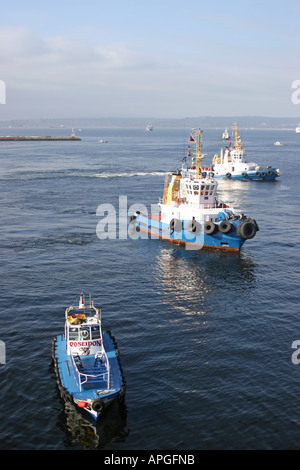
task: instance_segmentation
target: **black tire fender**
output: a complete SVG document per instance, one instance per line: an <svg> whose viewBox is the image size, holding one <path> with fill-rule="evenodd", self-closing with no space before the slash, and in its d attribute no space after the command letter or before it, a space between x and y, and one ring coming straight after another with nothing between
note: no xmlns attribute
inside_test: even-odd
<svg viewBox="0 0 300 470"><path fill-rule="evenodd" d="M215 223L214 225L214 222L208 221L204 223L204 232L208 235L212 235L217 231L217 227Z"/></svg>
<svg viewBox="0 0 300 470"><path fill-rule="evenodd" d="M192 220L187 223L186 228L189 232L194 233L196 234L200 232L201 228L201 225L196 220Z"/></svg>
<svg viewBox="0 0 300 470"><path fill-rule="evenodd" d="M104 407L103 402L100 398L98 398L94 400L92 404L92 409L96 412L100 412L102 411Z"/></svg>
<svg viewBox="0 0 300 470"><path fill-rule="evenodd" d="M252 239L255 235L257 230L255 226L252 222L248 220L249 221L245 221L240 224L237 229L237 233L239 237L245 240Z"/></svg>
<svg viewBox="0 0 300 470"><path fill-rule="evenodd" d="M222 220L219 225L219 229L221 233L225 234L229 233L232 229L232 224L227 220Z"/></svg>
<svg viewBox="0 0 300 470"><path fill-rule="evenodd" d="M173 232L180 232L182 229L182 221L178 219L175 218L170 221L170 230Z"/></svg>

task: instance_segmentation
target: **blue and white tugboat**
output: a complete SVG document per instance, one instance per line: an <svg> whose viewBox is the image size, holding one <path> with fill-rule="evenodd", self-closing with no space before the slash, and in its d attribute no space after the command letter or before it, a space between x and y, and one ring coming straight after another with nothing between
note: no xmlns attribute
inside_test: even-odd
<svg viewBox="0 0 300 470"><path fill-rule="evenodd" d="M193 148L189 146L189 154L192 158L192 164L188 166L185 158L181 168L172 173L166 173L165 184L163 198L159 203L160 213L156 215L148 215L137 211L132 218L134 222L136 229L148 233L153 238L162 238L174 243L183 245L188 249L195 250L205 247L238 252L246 240L252 239L256 234L258 226L255 220L247 217L243 214L237 214L231 206L218 202L216 198L217 183L212 172L201 167L201 160L205 157L202 153L202 129L192 131L190 138Z"/></svg>
<svg viewBox="0 0 300 470"><path fill-rule="evenodd" d="M261 167L256 163L246 161L246 153L244 149L239 135L238 134L238 127L236 123L234 127L235 135L235 142L233 148L230 143L225 149L221 148L220 155L216 154L213 159L212 166L215 178L221 178L242 180L273 181L281 175L279 169L272 168L269 166L265 168Z"/></svg>
<svg viewBox="0 0 300 470"><path fill-rule="evenodd" d="M92 300L86 307L83 293L81 294L78 305L68 307L65 312L65 326L64 335L57 336L53 341L52 353L58 386L62 397L86 411L96 420L104 410L113 400L123 398L125 391L125 384L119 359L119 354L115 340L109 332L102 332L101 323L101 310L93 306Z"/></svg>

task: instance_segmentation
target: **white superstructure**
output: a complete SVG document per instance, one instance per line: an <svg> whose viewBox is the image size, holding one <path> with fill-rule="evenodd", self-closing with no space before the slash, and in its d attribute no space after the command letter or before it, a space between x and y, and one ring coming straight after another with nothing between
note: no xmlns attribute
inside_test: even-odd
<svg viewBox="0 0 300 470"><path fill-rule="evenodd" d="M216 199L217 183L214 179L212 171L206 171L201 166L201 161L205 155L201 153L202 147L202 130L194 130L189 140L196 143L196 148L193 157L193 161L191 166L184 164L181 170L170 174L166 174L164 193L163 198L159 205L161 209L161 222L169 224L172 219L196 221L200 222L215 221L219 212L225 207L233 213L233 209L224 204L219 204Z"/></svg>
<svg viewBox="0 0 300 470"><path fill-rule="evenodd" d="M240 175L249 171L258 170L259 168L258 164L254 162L246 162L246 153L243 146L240 136L238 134L238 128L237 124L234 125L235 135L235 141L233 149L230 144L225 149L221 148L220 155L216 154L213 159L213 170L216 177L223 176L232 177Z"/></svg>

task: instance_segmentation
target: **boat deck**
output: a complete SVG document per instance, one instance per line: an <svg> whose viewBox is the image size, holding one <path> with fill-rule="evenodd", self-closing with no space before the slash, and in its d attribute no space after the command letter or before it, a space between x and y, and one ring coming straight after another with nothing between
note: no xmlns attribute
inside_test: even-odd
<svg viewBox="0 0 300 470"><path fill-rule="evenodd" d="M84 390L96 388L102 390L107 390L108 384L108 373L107 369L101 360L93 355L78 356L80 355L74 353L74 359L76 366L78 370L81 375L82 386Z"/></svg>
<svg viewBox="0 0 300 470"><path fill-rule="evenodd" d="M121 372L113 339L108 332L103 332L103 341L110 367L110 390L107 390L107 382L96 377L89 380L85 387L83 385L81 392L80 391L76 379L77 374L75 373L71 357L66 352L66 343L65 339L62 335L58 336L55 345L55 355L57 360L60 378L62 386L76 399L85 399L90 398L93 393L95 398L99 396L99 392L103 398L119 392L123 384L123 381ZM95 366L95 356L80 356L83 368L83 373L94 375L99 374L104 371L100 364Z"/></svg>

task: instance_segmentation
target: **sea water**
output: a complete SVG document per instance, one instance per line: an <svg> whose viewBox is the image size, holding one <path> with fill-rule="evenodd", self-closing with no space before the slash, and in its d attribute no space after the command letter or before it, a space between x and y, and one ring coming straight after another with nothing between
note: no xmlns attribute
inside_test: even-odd
<svg viewBox="0 0 300 470"><path fill-rule="evenodd" d="M143 128L81 129L81 142L1 142L0 155L1 207L0 250L1 270L1 355L0 449L79 449L94 448L118 451L140 449L300 449L300 365L293 358L295 341L300 340L299 307L299 196L300 136L289 130L239 130L250 160L264 166L270 165L281 170L281 177L274 182L219 181L218 198L256 220L260 229L255 238L246 242L239 254L211 251L188 251L165 241L128 237L99 238L96 231L100 218L97 208L107 203L118 210L120 197L126 198L128 208L133 204L155 205L163 194L164 172L176 169L187 154L188 131L181 129L156 128L150 133ZM127 386L124 404L112 406L95 427L81 413L60 399L51 362L51 339L64 330L64 311L82 292L92 295L95 305L101 307L103 330L111 330L117 341ZM203 152L207 154L205 167L220 149L220 129L203 129ZM23 129L25 135L49 135L49 129ZM274 147L276 140L287 142L287 147ZM97 143L100 138L108 143Z"/></svg>

